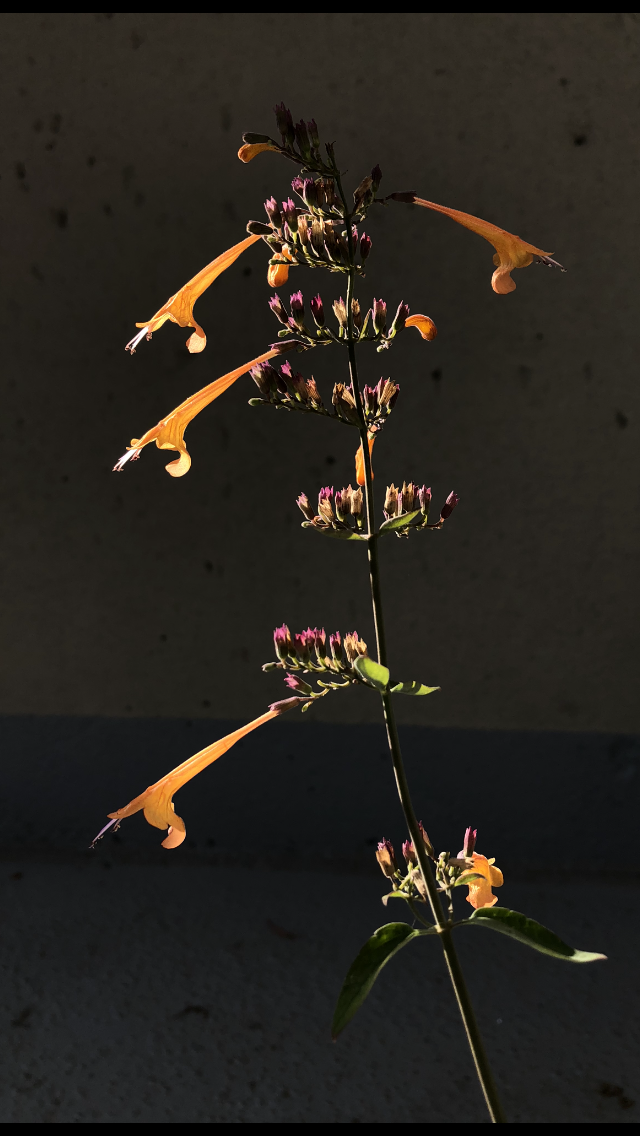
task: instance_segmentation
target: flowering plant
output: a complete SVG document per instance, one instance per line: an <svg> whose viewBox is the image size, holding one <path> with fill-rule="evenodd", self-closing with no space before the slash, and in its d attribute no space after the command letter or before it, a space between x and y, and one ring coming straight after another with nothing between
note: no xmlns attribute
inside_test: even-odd
<svg viewBox="0 0 640 1136"><path fill-rule="evenodd" d="M357 632L342 635L315 628L292 634L286 624L274 630L275 659L265 664L263 671L282 671L289 696L273 704L262 715L188 759L110 817L100 836L140 809L150 824L167 832L162 846L175 849L186 837L185 823L175 812L173 795L180 787L231 748L240 738L291 709L309 710L318 699L359 684L381 700L391 762L408 832L401 850L406 867L401 868L391 841L382 839L375 855L392 888L382 901L400 900L411 921L390 922L377 929L357 956L338 995L332 1034L337 1038L367 996L381 970L402 947L423 936L435 936L440 943L492 1122L505 1119L454 945L453 933L464 927L487 927L560 960L582 963L605 956L572 949L540 923L499 904L493 889L503 885L503 874L493 861L475 851L477 831L467 828L459 854L437 852L414 811L402 758L394 707L396 696L424 697L440 688L395 674L388 660L379 567L381 544L388 535L405 539L417 533L440 531L460 501L451 491L434 517L431 488L406 481L386 488L381 519L376 518L371 451L397 405L400 387L389 378L372 387L359 384L357 349L371 345L379 352L390 350L397 336L414 327L426 343L436 337L436 325L428 315L413 314L402 300L390 319L385 300L375 298L364 304L356 295L356 280L364 276L373 241L361 228L370 213L395 203L416 205L436 211L488 240L495 250L491 287L500 296L516 289L511 273L535 262L562 268L544 251L486 221L402 191L379 197L382 173L376 165L348 198L332 144L321 146L315 121L295 123L285 104L275 107L279 141L262 134L245 133L238 157L245 163L268 151L296 164L299 170L291 184L295 196L279 203L273 195L265 203L266 219L247 223L248 236L212 261L165 303L126 346L131 353L167 321L194 329L186 345L190 352L203 352L207 337L192 313L198 296L251 245L262 241L268 251L268 285L282 289L294 268L321 269L345 278L346 296L332 302L333 323L319 292L306 304L301 290L291 293L288 304L278 291L267 301L281 329L270 348L195 393L131 443L114 468L120 470L150 443L179 455L165 467L172 477L185 476L192 462L183 437L189 421L245 374L250 374L258 390L249 405L328 417L358 434L353 486L320 488L316 508L304 491L297 499L304 528L320 535L366 546L376 642L375 658ZM280 356L310 352L319 347L336 347L346 353L346 374L324 399L313 377L306 377ZM460 918L454 915L454 892L461 887L468 889L467 899L473 910Z"/></svg>

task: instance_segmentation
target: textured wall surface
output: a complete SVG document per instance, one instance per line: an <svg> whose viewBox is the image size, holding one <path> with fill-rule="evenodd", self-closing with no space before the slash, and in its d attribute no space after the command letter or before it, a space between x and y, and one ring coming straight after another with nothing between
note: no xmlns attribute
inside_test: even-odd
<svg viewBox="0 0 640 1136"><path fill-rule="evenodd" d="M437 501L454 486L463 502L443 533L384 546L392 657L405 675L443 684L442 694L401 706L408 722L461 726L633 731L640 725L635 682L637 591L637 311L639 22L628 14L331 15L141 14L4 15L2 43L3 393L1 712L251 717L280 688L276 679L259 676L276 622L371 632L364 555L300 530L295 494L353 479L353 439L330 423L247 408L251 382L245 378L188 430L194 468L182 481L168 478L155 448L120 476L108 472L127 444L195 389L260 351L274 337L262 247L250 250L198 303L209 346L198 358L186 354L186 332L168 325L131 359L122 350L134 327L203 264L239 238L269 192L284 196L294 167L269 154L245 168L235 158L242 130L272 131L272 104L283 98L298 117L315 115L325 138L335 139L353 185L379 160L386 189L413 188L433 200L481 215L552 251L570 268L566 276L534 267L516 274L517 292L501 298L490 291L491 248L442 216L398 206L371 217L375 256L359 291L430 313L440 329L436 343L424 344L409 331L386 356L363 353L367 380L391 373L403 386L397 411L376 451L376 485L412 476L433 484ZM351 721L372 719L378 707L362 693L326 701L321 716ZM338 349L300 362L324 387L345 371ZM333 299L341 280L298 271L293 284Z"/></svg>

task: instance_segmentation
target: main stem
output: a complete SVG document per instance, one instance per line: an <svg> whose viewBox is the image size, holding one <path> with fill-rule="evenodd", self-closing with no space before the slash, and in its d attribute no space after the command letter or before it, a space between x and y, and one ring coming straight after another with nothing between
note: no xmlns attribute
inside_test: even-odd
<svg viewBox="0 0 640 1136"><path fill-rule="evenodd" d="M503 1111L464 978L461 966L454 947L450 921L445 919L436 884L413 807L401 752L394 709L391 695L387 692L381 695L389 747L400 801L425 884L429 903L443 949L446 963L479 1079L492 1122L506 1124L506 1117ZM347 302L349 366L352 387L360 419L360 437L364 460L369 570L373 613L379 664L388 666L378 555L378 540L375 530L373 479L366 424L358 380L352 310L355 270L351 268L348 279ZM350 216L347 220L347 235L352 265L354 252Z"/></svg>

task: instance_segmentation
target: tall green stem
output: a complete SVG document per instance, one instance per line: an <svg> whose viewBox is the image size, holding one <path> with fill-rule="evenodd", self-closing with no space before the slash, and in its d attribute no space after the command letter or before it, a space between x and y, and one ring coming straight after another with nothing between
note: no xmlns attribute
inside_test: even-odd
<svg viewBox="0 0 640 1136"><path fill-rule="evenodd" d="M388 741L400 802L419 863L434 921L438 929L448 970L479 1079L492 1122L506 1124L506 1117L503 1111L459 961L453 943L450 921L445 919L436 884L413 807L401 752L392 698L389 693L382 693L382 701ZM378 555L378 539L375 529L373 478L364 410L358 380L352 307L355 272L353 266L348 275L347 303L349 368L353 393L358 409L360 424L359 432L364 461L369 573L378 658L380 665L388 666ZM352 223L340 181L337 177L338 185L345 207L350 263L354 263Z"/></svg>

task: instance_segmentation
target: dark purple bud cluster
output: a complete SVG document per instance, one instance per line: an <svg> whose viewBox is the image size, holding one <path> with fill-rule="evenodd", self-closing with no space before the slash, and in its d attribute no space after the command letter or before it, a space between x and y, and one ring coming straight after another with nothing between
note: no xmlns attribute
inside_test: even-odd
<svg viewBox="0 0 640 1136"><path fill-rule="evenodd" d="M290 363L287 359L281 366L279 371L268 362L263 362L252 368L250 373L260 392L261 397L249 400L251 406L266 403L290 410L301 410L327 414L314 379L306 379L292 368Z"/></svg>
<svg viewBox="0 0 640 1136"><path fill-rule="evenodd" d="M314 527L322 531L330 530L334 534L346 536L352 533L361 531L364 523L364 499L362 487L354 489L350 486L336 490L328 486L321 489L319 494L317 515L313 510L306 495L301 493L296 502L305 517L304 527Z"/></svg>
<svg viewBox="0 0 640 1136"><path fill-rule="evenodd" d="M343 215L343 206L336 192L335 180L324 178L317 179L297 177L292 180L292 188L302 199L310 212L324 218L330 217L339 218Z"/></svg>
<svg viewBox="0 0 640 1136"><path fill-rule="evenodd" d="M289 109L282 102L274 108L277 126L282 138L282 152L287 156L301 165L322 173L332 173L336 169L333 154L333 148L328 144L326 148L329 165L325 164L321 159L320 142L317 125L314 119L306 122L302 119L294 124L293 117Z"/></svg>

